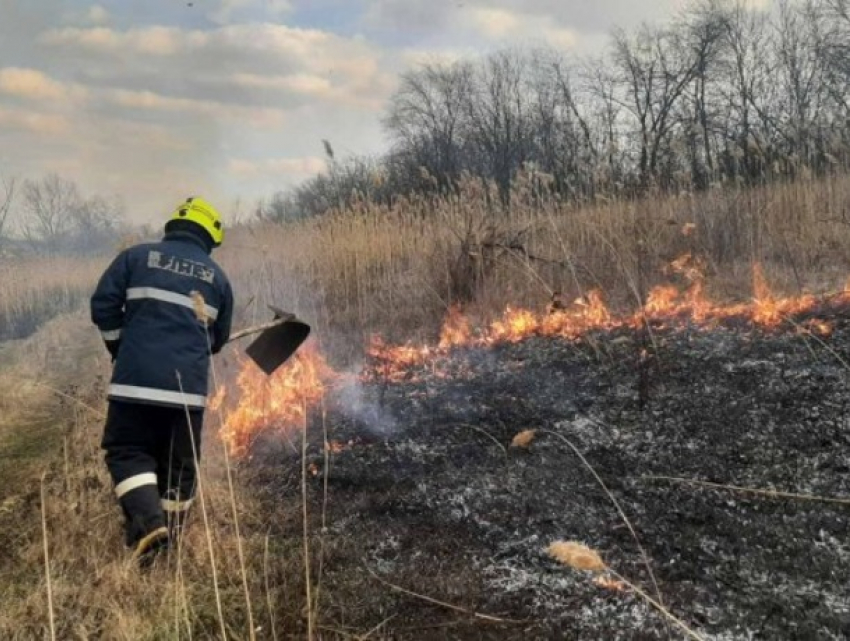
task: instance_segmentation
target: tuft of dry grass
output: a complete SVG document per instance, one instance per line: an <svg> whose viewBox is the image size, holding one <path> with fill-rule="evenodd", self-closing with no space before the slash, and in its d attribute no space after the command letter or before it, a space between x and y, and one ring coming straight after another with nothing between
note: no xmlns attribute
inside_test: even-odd
<svg viewBox="0 0 850 641"><path fill-rule="evenodd" d="M606 571L607 567L598 553L584 544L573 541L555 541L548 546L547 550L549 555L562 564L578 570L596 572Z"/></svg>
<svg viewBox="0 0 850 641"><path fill-rule="evenodd" d="M547 549L549 555L561 564L576 570L598 573L607 572L615 577L617 581L613 582L605 581L593 581L598 585L621 588L623 586L630 588L651 606L657 610L668 620L677 626L690 638L699 641L705 641L703 637L688 626L684 621L672 614L665 605L648 594L638 586L605 564L597 551L581 543L573 541L554 541Z"/></svg>
<svg viewBox="0 0 850 641"><path fill-rule="evenodd" d="M511 447L522 448L528 448L536 438L536 430L532 429L527 429L516 434L511 441Z"/></svg>

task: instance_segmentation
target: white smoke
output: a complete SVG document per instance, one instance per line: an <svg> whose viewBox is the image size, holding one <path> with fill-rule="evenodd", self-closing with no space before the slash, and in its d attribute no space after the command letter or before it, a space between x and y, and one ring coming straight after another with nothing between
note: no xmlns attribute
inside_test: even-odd
<svg viewBox="0 0 850 641"><path fill-rule="evenodd" d="M380 405L375 399L371 398L356 376L347 376L344 383L334 389L334 401L338 406L339 411L346 417L354 421L358 426L367 430L375 436L387 437L398 430L398 423L391 413Z"/></svg>

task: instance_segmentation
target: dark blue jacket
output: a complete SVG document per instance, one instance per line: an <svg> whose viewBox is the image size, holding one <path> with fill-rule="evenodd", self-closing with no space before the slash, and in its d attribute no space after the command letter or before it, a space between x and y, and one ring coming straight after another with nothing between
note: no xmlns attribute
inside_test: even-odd
<svg viewBox="0 0 850 641"><path fill-rule="evenodd" d="M91 318L100 330L115 361L109 392L109 399L176 407L203 408L206 402L210 354L219 352L229 338L233 307L232 290L225 273L210 257L202 241L188 231L167 233L162 242L137 245L121 252L103 274L91 299Z"/></svg>

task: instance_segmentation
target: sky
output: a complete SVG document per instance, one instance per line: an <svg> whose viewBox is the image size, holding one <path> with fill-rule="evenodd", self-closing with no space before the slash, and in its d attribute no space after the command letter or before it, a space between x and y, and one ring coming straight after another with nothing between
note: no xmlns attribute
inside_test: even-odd
<svg viewBox="0 0 850 641"><path fill-rule="evenodd" d="M629 28L670 18L683 0L99 0L0 0L0 178L37 179L51 171L78 183L85 193L120 198L131 222L157 223L188 195L204 195L226 213L250 209L257 200L308 178L325 167L322 139L329 140L337 156L379 153L389 146L380 121L401 73L424 61L473 58L507 46L548 45L579 56L599 51L613 27Z"/></svg>

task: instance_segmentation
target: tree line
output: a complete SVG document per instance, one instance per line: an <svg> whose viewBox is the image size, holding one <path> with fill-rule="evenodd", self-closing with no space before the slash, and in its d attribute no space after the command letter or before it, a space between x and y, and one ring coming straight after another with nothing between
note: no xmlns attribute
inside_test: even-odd
<svg viewBox="0 0 850 641"><path fill-rule="evenodd" d="M114 249L116 242L127 229L121 203L98 195L85 196L76 183L55 174L49 174L40 179L20 181L6 178L0 181L0 255L18 255L27 253L79 255ZM16 224L13 229L11 213L17 211Z"/></svg>
<svg viewBox="0 0 850 641"><path fill-rule="evenodd" d="M382 121L392 147L383 157L335 160L329 143L325 143L330 170L263 204L260 213L273 219L311 215L364 198L382 202L413 193L452 192L465 177L488 180L497 187L503 203L509 203L512 184L520 170L534 173L542 189L555 196L574 200L637 195L649 189L700 190L723 184L753 184L847 168L850 150L850 0L782 0L762 11L744 0L698 0L668 23L615 31L602 54L578 60L553 49L508 49L477 60L424 64L402 75Z"/></svg>

